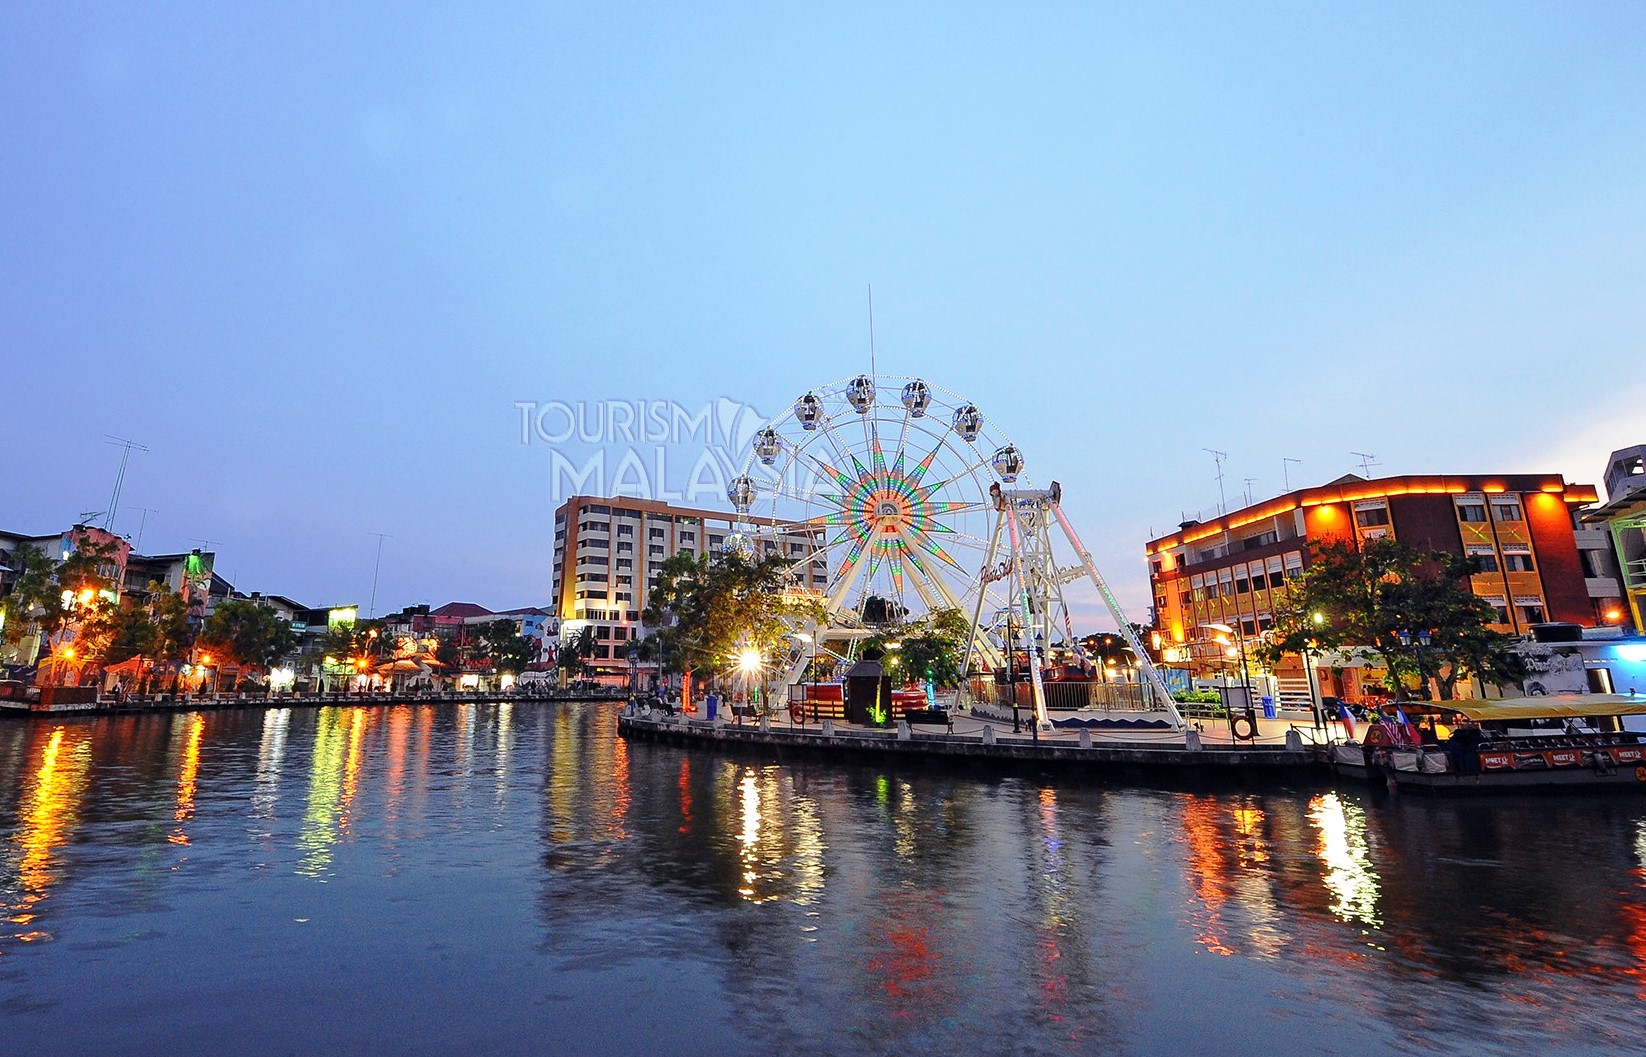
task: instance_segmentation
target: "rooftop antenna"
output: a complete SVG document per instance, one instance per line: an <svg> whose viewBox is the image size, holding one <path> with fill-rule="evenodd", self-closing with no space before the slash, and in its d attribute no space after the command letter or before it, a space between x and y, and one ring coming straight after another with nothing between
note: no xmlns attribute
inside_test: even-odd
<svg viewBox="0 0 1646 1057"><path fill-rule="evenodd" d="M876 357L872 289L872 283L868 287L869 333L871 357L871 376L877 375Z"/></svg>
<svg viewBox="0 0 1646 1057"><path fill-rule="evenodd" d="M1374 454L1355 451L1351 451L1350 454L1358 456L1361 458L1363 470L1363 476L1370 480L1370 472L1371 466L1376 465Z"/></svg>
<svg viewBox="0 0 1646 1057"><path fill-rule="evenodd" d="M373 532L367 534L377 536L376 557L374 563L374 572L368 608L368 619L375 617L375 597L377 589L383 543L385 539L393 537L389 534Z"/></svg>
<svg viewBox="0 0 1646 1057"><path fill-rule="evenodd" d="M1252 485L1256 479L1248 477L1243 479L1245 486L1245 501L1248 506L1252 503Z"/></svg>
<svg viewBox="0 0 1646 1057"><path fill-rule="evenodd" d="M1224 483L1223 460L1229 457L1227 453L1219 450L1202 448L1203 450L1213 455L1216 466L1216 478L1219 486L1220 502L1219 510L1221 515L1226 513L1226 498L1224 492Z"/></svg>
<svg viewBox="0 0 1646 1057"><path fill-rule="evenodd" d="M112 497L104 519L104 530L112 532L113 526L117 511L120 494L130 454L133 449L146 452L150 449L132 440L105 435L107 444L119 446L123 448L120 464L114 485Z"/></svg>
<svg viewBox="0 0 1646 1057"><path fill-rule="evenodd" d="M1284 490L1289 493L1291 490L1289 484L1289 473L1286 465L1294 463L1300 466L1302 460L1294 458L1283 457L1283 478L1285 486Z"/></svg>
<svg viewBox="0 0 1646 1057"><path fill-rule="evenodd" d="M149 513L159 513L157 509L144 507L139 509L143 510L138 533L132 549L137 553L141 553L141 544L146 523L146 518Z"/></svg>

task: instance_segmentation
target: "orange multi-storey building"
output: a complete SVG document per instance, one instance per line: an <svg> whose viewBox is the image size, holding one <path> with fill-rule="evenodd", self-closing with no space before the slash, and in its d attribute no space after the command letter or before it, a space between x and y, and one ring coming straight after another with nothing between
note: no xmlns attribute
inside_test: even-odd
<svg viewBox="0 0 1646 1057"><path fill-rule="evenodd" d="M1276 592L1308 565L1311 542L1337 540L1357 545L1388 535L1414 546L1446 551L1474 559L1478 572L1471 578L1474 591L1498 611L1497 630L1523 634L1531 625L1558 621L1595 624L1596 605L1585 579L1574 532L1575 511L1599 498L1594 486L1569 484L1559 475L1511 475L1403 476L1367 480L1352 474L1324 486L1294 491L1205 522L1186 521L1178 531L1149 542L1147 552L1158 628L1169 660L1194 661L1193 644L1206 639L1206 625L1227 625L1249 641L1268 629Z"/></svg>

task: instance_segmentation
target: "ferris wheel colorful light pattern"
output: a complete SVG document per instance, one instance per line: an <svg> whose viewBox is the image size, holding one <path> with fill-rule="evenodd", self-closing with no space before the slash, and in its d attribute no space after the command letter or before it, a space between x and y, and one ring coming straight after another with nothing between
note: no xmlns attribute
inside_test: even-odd
<svg viewBox="0 0 1646 1057"><path fill-rule="evenodd" d="M921 563L920 550L963 572L962 568L933 535L953 531L939 518L945 514L973 508L976 504L934 499L939 486L922 484L937 453L934 449L910 469L901 450L889 466L877 434L872 438L870 466L866 466L853 454L850 474L820 459L820 471L839 486L840 493L819 493L819 499L838 508L807 520L810 525L840 526L843 530L830 545L851 541L840 565L844 574L868 555L871 577L884 562L898 590L903 589L904 562L923 574L928 571Z"/></svg>

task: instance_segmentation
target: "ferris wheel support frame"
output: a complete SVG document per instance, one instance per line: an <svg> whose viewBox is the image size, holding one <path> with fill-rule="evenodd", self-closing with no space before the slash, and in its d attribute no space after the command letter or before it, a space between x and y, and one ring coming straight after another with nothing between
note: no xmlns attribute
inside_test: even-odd
<svg viewBox="0 0 1646 1057"><path fill-rule="evenodd" d="M1125 617L1117 601L1061 508L1061 486L1054 481L1042 501L1055 517L1083 564L1088 575L1116 622L1120 633L1132 649L1155 692L1160 698L1175 728L1180 731L1185 729L1185 723L1168 688L1138 637Z"/></svg>
<svg viewBox="0 0 1646 1057"><path fill-rule="evenodd" d="M1021 533L1016 504L1010 497L1011 493L1003 493L1002 515L1006 520L1009 529L1012 552L1013 585L1016 593L1012 603L1014 607L1021 601L1024 618L1023 628L1030 672L1035 714L1034 723L1041 729L1050 729L1051 725L1046 710L1044 683L1033 629L1035 617L1023 571ZM1012 641L1012 622L1008 616L1007 629L1007 666L1014 664L1015 645ZM1015 710L1015 699L1012 703Z"/></svg>

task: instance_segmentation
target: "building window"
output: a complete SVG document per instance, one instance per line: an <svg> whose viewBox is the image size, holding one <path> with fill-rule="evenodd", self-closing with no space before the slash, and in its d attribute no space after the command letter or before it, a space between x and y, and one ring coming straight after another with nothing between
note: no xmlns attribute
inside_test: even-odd
<svg viewBox="0 0 1646 1057"><path fill-rule="evenodd" d="M1467 503L1459 502L1457 506L1459 520L1464 523L1485 523L1487 519L1484 503L1472 502Z"/></svg>
<svg viewBox="0 0 1646 1057"><path fill-rule="evenodd" d="M620 537L632 537L634 529L633 525L619 525L617 528L617 535Z"/></svg>
<svg viewBox="0 0 1646 1057"><path fill-rule="evenodd" d="M1500 500L1492 502L1492 512L1494 519L1500 522L1518 522L1523 520L1521 505L1517 500Z"/></svg>
<svg viewBox="0 0 1646 1057"><path fill-rule="evenodd" d="M1364 527L1382 526L1390 524L1389 512L1387 507L1375 507L1355 510L1355 517L1357 525Z"/></svg>
<svg viewBox="0 0 1646 1057"><path fill-rule="evenodd" d="M1529 624L1546 622L1544 606L1526 604L1517 607L1522 621Z"/></svg>
<svg viewBox="0 0 1646 1057"><path fill-rule="evenodd" d="M1475 553L1468 555L1475 574L1494 573L1499 572L1499 566L1495 554L1488 553Z"/></svg>
<svg viewBox="0 0 1646 1057"><path fill-rule="evenodd" d="M664 548L659 545L651 545L648 549L648 556L651 558L661 558L664 553Z"/></svg>
<svg viewBox="0 0 1646 1057"><path fill-rule="evenodd" d="M664 539L666 534L664 529L657 527L652 527L649 531L649 538L655 540Z"/></svg>
<svg viewBox="0 0 1646 1057"><path fill-rule="evenodd" d="M1278 534L1271 530L1242 540L1242 550L1251 550L1277 542Z"/></svg>
<svg viewBox="0 0 1646 1057"><path fill-rule="evenodd" d="M1531 555L1527 553L1506 553L1503 558L1503 568L1509 572L1533 572L1534 568Z"/></svg>

